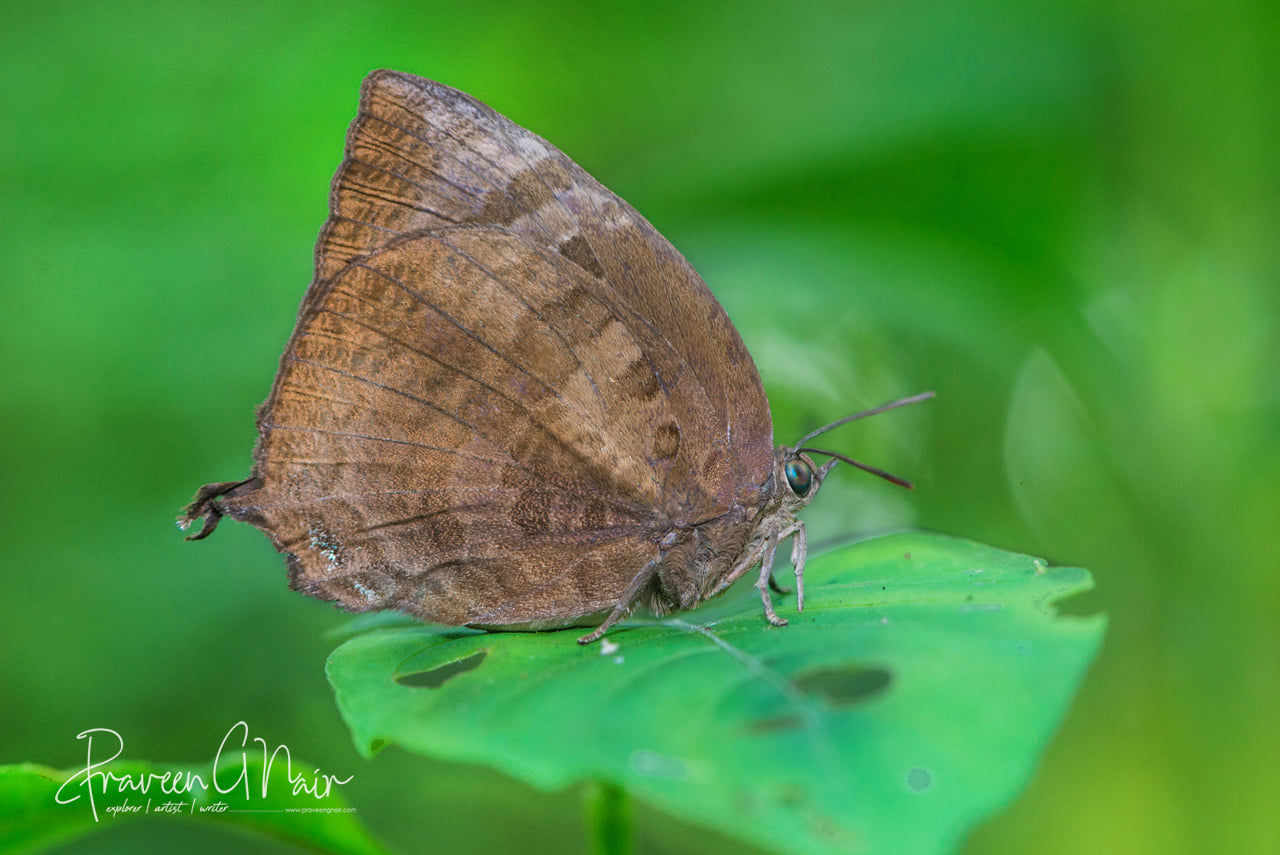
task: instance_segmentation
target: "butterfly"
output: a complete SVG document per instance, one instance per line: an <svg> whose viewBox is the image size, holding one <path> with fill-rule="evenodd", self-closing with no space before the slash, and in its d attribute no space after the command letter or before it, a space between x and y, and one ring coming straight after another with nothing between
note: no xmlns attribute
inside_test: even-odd
<svg viewBox="0 0 1280 855"><path fill-rule="evenodd" d="M291 588L356 612L394 608L435 624L538 628L599 622L579 643L593 642L638 605L658 615L695 607L754 569L766 620L785 626L770 598L778 546L791 537L798 608L802 608L807 529L795 515L814 499L833 465L842 460L907 487L908 482L842 455L806 445L817 435L856 419L933 396L927 392L838 420L787 446L774 447L770 411L756 366L724 310L688 262L641 215L550 144L460 91L414 75L382 70L366 78L315 254L315 272L268 398L257 413L258 437L250 478L202 486L178 520L183 529L204 518L193 540L209 536L224 515L256 526L286 557Z"/></svg>

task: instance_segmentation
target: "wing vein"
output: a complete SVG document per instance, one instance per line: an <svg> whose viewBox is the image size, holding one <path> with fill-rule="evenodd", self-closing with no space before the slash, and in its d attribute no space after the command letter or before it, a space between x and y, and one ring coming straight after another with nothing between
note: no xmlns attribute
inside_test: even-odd
<svg viewBox="0 0 1280 855"><path fill-rule="evenodd" d="M322 363L293 356L288 356L289 361L305 364L343 376L355 381L376 387L399 395L429 408L467 428L501 448L501 443L479 427L421 397L414 395L406 390L396 388L336 367ZM642 519L648 517L644 508L636 506L622 500L615 495L591 490L602 501L628 511ZM536 472L523 465L520 461L513 459L513 464L542 482L558 488L561 486L548 481ZM569 448L559 438L552 434L552 439L563 448ZM577 455L573 450L569 449L572 454Z"/></svg>

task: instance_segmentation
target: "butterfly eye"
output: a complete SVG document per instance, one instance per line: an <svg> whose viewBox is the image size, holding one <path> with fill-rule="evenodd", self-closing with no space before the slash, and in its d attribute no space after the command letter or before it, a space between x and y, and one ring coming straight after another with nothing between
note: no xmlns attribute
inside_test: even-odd
<svg viewBox="0 0 1280 855"><path fill-rule="evenodd" d="M804 498L812 488L813 472L811 468L805 461L796 459L787 463L784 471L791 490L799 497Z"/></svg>

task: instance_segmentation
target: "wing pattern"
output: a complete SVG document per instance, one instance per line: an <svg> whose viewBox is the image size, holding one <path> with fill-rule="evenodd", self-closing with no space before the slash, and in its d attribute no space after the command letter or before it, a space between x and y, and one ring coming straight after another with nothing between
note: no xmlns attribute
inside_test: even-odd
<svg viewBox="0 0 1280 855"><path fill-rule="evenodd" d="M220 498L217 510L261 527L288 558L295 588L356 610L395 608L444 624L502 624L577 617L614 607L639 569L660 556L663 533L722 516L735 504L752 507L772 466L772 431L762 387L751 359L720 305L684 259L643 218L550 145L462 93L410 75L377 71L367 79L317 250L317 269L270 396L261 409L253 477Z"/></svg>

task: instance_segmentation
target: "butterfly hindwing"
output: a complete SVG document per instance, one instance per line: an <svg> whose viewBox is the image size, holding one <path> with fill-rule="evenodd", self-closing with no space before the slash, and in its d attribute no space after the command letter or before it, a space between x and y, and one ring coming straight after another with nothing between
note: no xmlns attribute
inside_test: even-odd
<svg viewBox="0 0 1280 855"><path fill-rule="evenodd" d="M407 237L354 262L334 277L292 338L270 399L261 411L254 485L224 499L227 513L265 529L292 560L295 587L352 608L399 608L435 621L500 623L556 614L569 619L614 604L638 569L657 554L652 533L666 526L662 473L675 463L663 427L672 424L661 383L635 366L648 366L641 346L609 304L590 294L588 276L562 257L531 246L522 237L491 227L463 227Z"/></svg>

